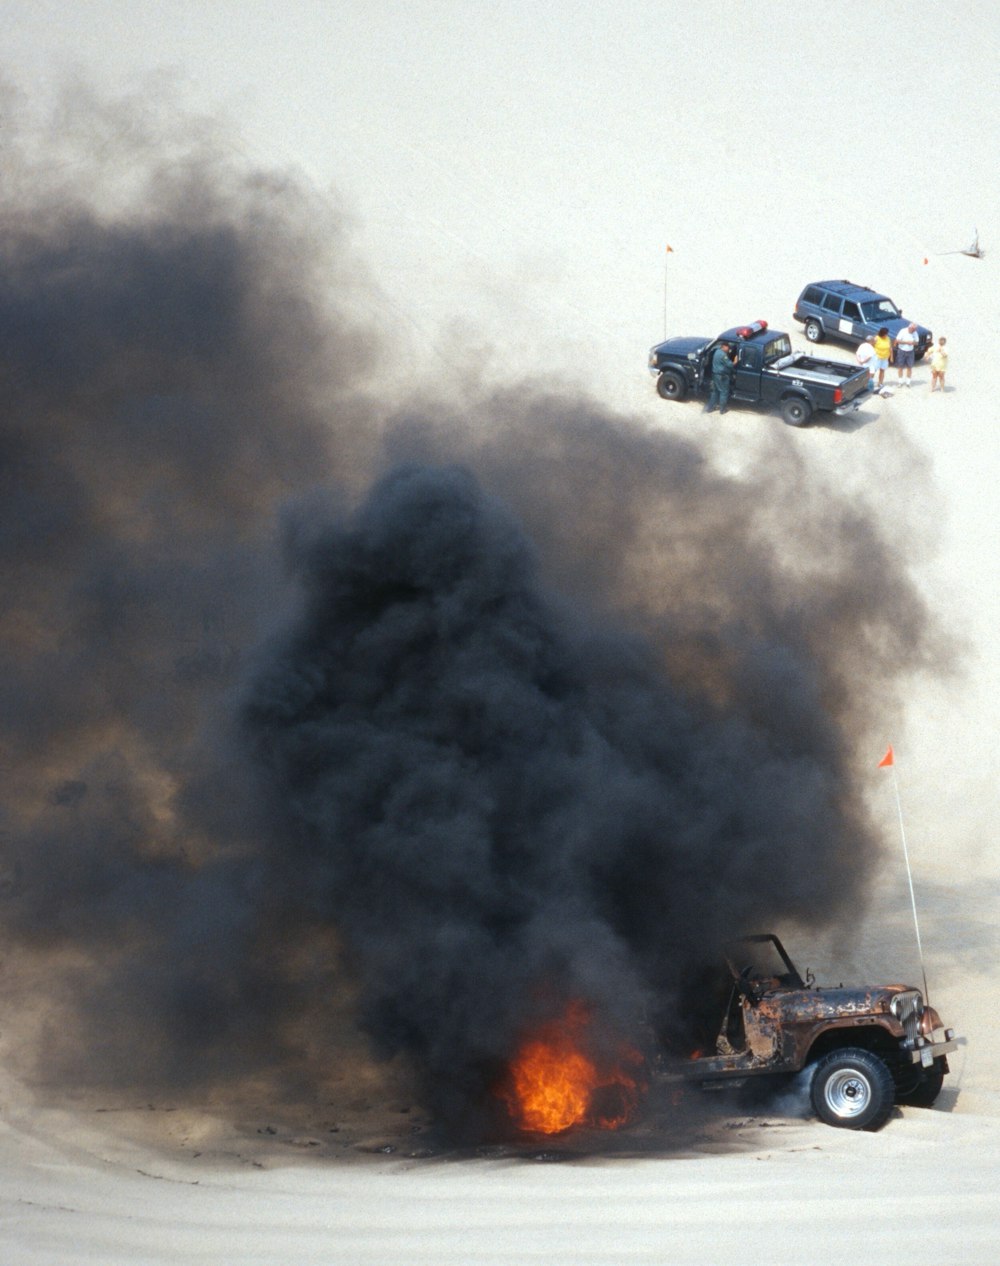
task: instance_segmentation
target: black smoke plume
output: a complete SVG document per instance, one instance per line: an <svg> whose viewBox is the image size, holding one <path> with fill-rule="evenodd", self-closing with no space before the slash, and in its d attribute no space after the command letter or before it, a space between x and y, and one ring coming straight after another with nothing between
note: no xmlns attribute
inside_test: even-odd
<svg viewBox="0 0 1000 1266"><path fill-rule="evenodd" d="M288 177L239 172L211 146L186 149L147 120L148 152L135 176L135 127L129 127L130 188L110 207L22 162L0 214L0 544L4 795L0 903L11 1058L43 1080L205 1087L257 1078L302 1094L358 1051L357 1033L409 1071L423 1103L449 1124L482 1110L518 1041L572 998L583 998L616 1036L651 1030L693 1036L705 1020L697 986L727 935L776 925L822 928L857 917L879 852L855 774L856 755L896 704L896 682L942 655L904 554L863 500L838 496L811 466L806 445L765 418L753 467L727 475L696 445L574 393L525 385L382 415L373 377L390 350L360 313L372 297L339 219Z"/></svg>

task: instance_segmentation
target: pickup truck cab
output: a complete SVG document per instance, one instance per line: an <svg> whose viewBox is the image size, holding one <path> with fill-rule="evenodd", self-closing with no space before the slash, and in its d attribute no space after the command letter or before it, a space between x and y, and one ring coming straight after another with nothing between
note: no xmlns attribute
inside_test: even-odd
<svg viewBox="0 0 1000 1266"><path fill-rule="evenodd" d="M708 395L711 383L711 361L714 350L725 340L735 349L735 370L730 397L730 402L777 406L784 420L792 426L805 426L817 411L841 413L859 407L861 397L869 390L868 370L856 365L793 352L788 334L770 329L764 320L749 325L734 327L713 338L674 337L650 348L648 366L661 398L680 402L689 396Z"/></svg>
<svg viewBox="0 0 1000 1266"><path fill-rule="evenodd" d="M805 336L811 343L818 343L829 337L855 346L873 337L884 327L893 339L910 323L892 300L882 293L844 280L836 281L829 280L806 285L796 302L792 316L803 324ZM915 357L919 362L933 341L932 331L915 322L917 338Z"/></svg>

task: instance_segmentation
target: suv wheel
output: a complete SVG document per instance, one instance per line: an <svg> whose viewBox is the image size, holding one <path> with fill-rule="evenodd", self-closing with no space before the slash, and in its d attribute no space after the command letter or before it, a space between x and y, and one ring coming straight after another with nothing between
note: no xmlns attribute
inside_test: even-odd
<svg viewBox="0 0 1000 1266"><path fill-rule="evenodd" d="M895 1094L894 1082L888 1067L877 1055L860 1048L845 1048L823 1057L816 1064L811 1085L811 1102L821 1121L835 1127L859 1130L876 1131L884 1125L892 1111Z"/></svg>
<svg viewBox="0 0 1000 1266"><path fill-rule="evenodd" d="M683 399L686 393L686 386L682 377L674 371L665 370L657 378L657 391L662 399L678 401Z"/></svg>
<svg viewBox="0 0 1000 1266"><path fill-rule="evenodd" d="M818 343L824 341L825 333L822 324L816 319L810 318L805 323L804 330L806 338L811 342Z"/></svg>

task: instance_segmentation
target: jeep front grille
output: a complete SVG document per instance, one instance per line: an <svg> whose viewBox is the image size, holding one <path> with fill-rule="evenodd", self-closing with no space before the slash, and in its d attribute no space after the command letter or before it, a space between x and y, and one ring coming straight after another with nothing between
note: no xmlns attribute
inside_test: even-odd
<svg viewBox="0 0 1000 1266"><path fill-rule="evenodd" d="M919 1022L924 1010L923 999L919 991L915 990L908 990L898 994L891 1000L890 1009L892 1013L902 1025L905 1031L907 1046L916 1047L919 1028Z"/></svg>

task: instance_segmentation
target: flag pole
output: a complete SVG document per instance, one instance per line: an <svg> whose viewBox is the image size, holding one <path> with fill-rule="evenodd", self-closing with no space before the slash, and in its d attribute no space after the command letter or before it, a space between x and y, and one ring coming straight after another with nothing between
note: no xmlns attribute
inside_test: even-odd
<svg viewBox="0 0 1000 1266"><path fill-rule="evenodd" d="M880 768L891 767L898 818L911 902L917 947L923 982L925 1003L929 1004L929 993L920 933L912 874L906 839L903 815L895 766L893 749L890 745L885 756L879 763Z"/></svg>
<svg viewBox="0 0 1000 1266"><path fill-rule="evenodd" d="M673 248L667 243L664 258L664 287L663 310L663 339L666 340L667 336L667 298L668 288L667 284L668 278L668 258L670 253L673 253Z"/></svg>

